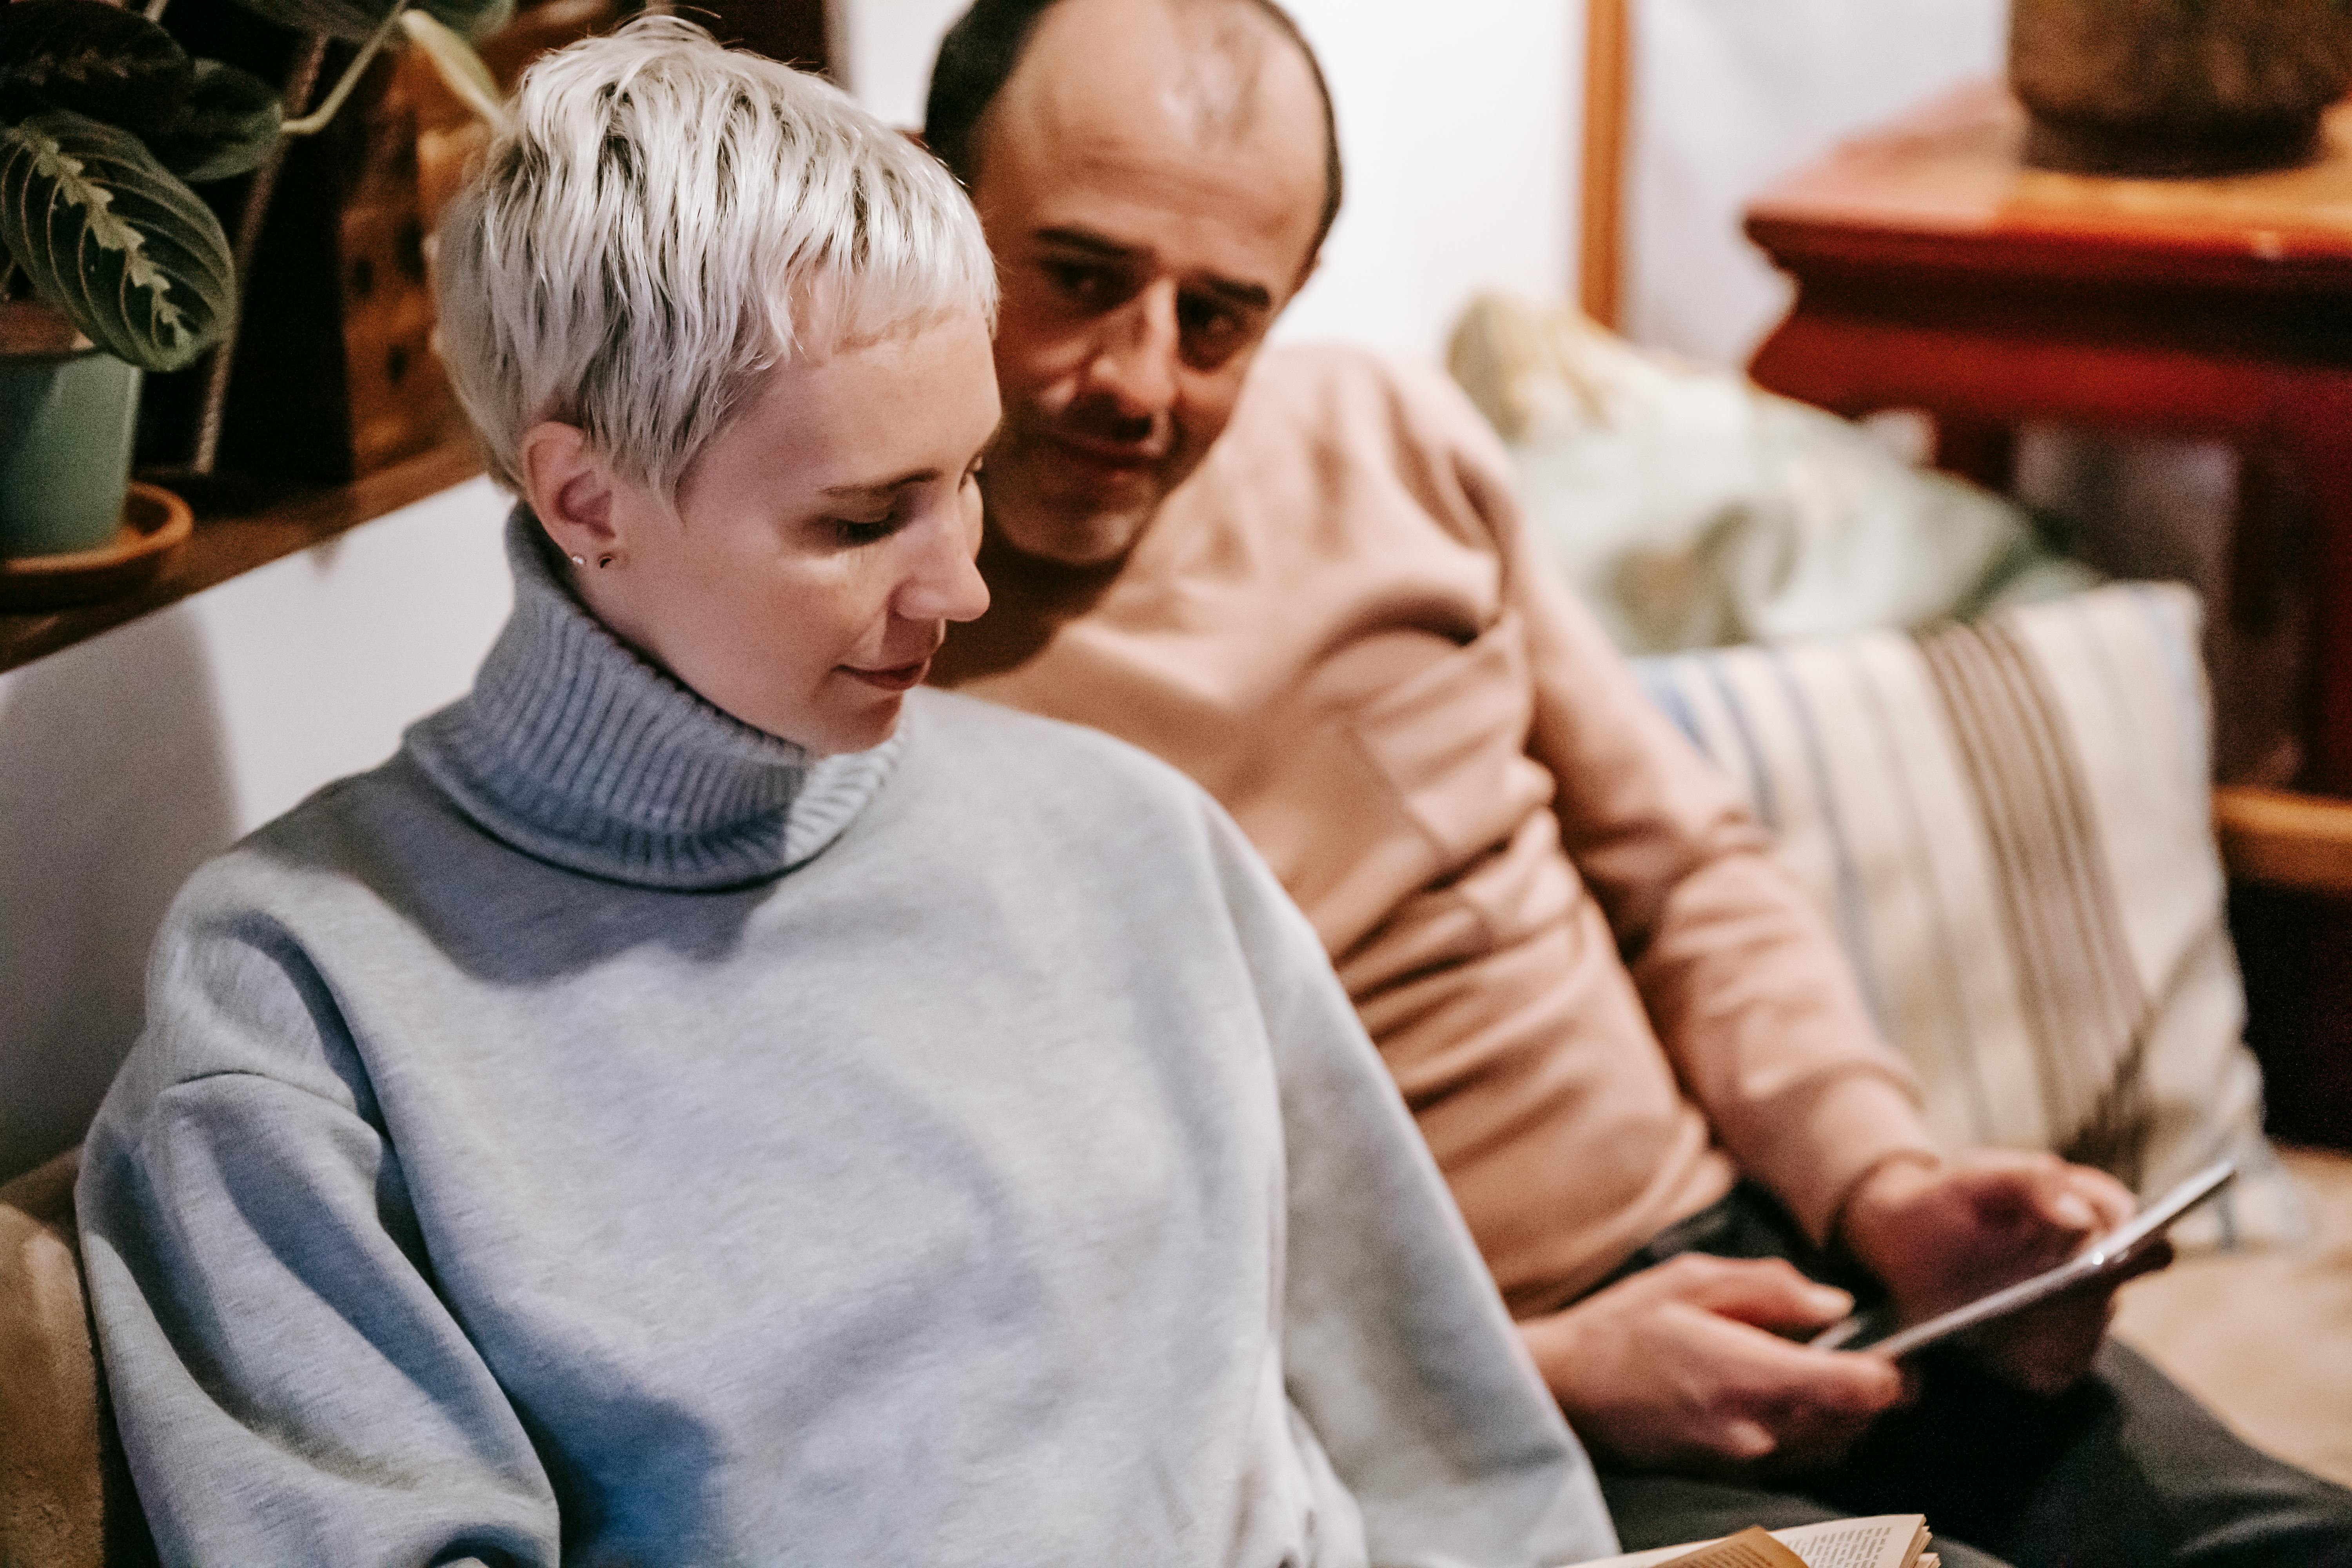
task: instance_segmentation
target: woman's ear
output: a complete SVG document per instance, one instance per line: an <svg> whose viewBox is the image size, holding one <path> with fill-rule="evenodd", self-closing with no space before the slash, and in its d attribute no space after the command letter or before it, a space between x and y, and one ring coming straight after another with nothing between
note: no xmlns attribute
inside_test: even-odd
<svg viewBox="0 0 2352 1568"><path fill-rule="evenodd" d="M519 454L524 499L556 547L576 562L594 562L613 554L619 547L614 515L614 485L604 463L578 426L548 420L532 426L522 436Z"/></svg>

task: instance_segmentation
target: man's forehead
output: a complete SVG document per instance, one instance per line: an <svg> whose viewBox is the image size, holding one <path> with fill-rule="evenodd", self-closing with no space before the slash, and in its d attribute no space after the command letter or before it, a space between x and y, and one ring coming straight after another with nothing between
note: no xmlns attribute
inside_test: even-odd
<svg viewBox="0 0 2352 1568"><path fill-rule="evenodd" d="M1031 238L1049 229L1082 229L1130 250L1161 245L1195 254L1230 252L1217 267L1244 284L1289 285L1299 255L1310 245L1324 199L1325 153L1320 100L1304 59L1282 37L1264 28L1254 8L1227 0L1185 6L1162 0L1065 0L1045 14L1018 68L982 122L977 192L1000 247L1010 237L994 222L1017 207L1020 228ZM1237 23L1268 33L1255 54L1230 50L1216 28ZM1278 261L1240 253L1271 245L1279 247Z"/></svg>
<svg viewBox="0 0 2352 1568"><path fill-rule="evenodd" d="M1319 179L1324 156L1321 101L1305 58L1247 0L1062 0L1041 16L1016 68L987 117L995 132L1011 131L1029 153L1064 160L1086 152L1182 157L1241 153L1262 163L1271 157Z"/></svg>

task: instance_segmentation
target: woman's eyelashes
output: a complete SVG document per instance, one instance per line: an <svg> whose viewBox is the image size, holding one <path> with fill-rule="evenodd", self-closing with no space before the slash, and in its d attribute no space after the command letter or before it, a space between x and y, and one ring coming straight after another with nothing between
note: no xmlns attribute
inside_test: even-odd
<svg viewBox="0 0 2352 1568"><path fill-rule="evenodd" d="M854 548L881 542L908 526L922 505L922 493L930 487L911 485L898 492L888 508L878 515L865 517L832 516L822 521L841 546ZM957 485L958 495L976 484L983 464L977 457L965 469Z"/></svg>
<svg viewBox="0 0 2352 1568"><path fill-rule="evenodd" d="M900 531L914 518L920 505L919 487L909 485L890 493L886 506L878 512L870 511L860 516L835 516L824 520L836 540L844 547L854 548L881 542Z"/></svg>
<svg viewBox="0 0 2352 1568"><path fill-rule="evenodd" d="M888 537L902 525L899 507L894 505L889 511L877 518L859 519L835 517L826 520L840 543L847 548L877 542Z"/></svg>

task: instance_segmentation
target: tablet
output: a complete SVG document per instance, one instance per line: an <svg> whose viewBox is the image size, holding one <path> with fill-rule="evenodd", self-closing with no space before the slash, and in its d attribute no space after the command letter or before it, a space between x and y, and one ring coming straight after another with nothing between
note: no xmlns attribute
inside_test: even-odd
<svg viewBox="0 0 2352 1568"><path fill-rule="evenodd" d="M2146 1245L2193 1208L2220 1193L2237 1174L2235 1161L2223 1160L2199 1171L2121 1227L2098 1239L2062 1265L1907 1328L1897 1329L1874 1310L1848 1318L1808 1342L1814 1348L1864 1350L1893 1358L1910 1353L1964 1330L2008 1315L2100 1278L2121 1271L2139 1257Z"/></svg>

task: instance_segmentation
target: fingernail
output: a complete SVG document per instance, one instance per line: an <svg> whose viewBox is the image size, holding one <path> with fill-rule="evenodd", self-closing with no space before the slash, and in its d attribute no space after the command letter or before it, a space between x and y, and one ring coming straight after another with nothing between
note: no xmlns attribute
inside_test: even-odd
<svg viewBox="0 0 2352 1568"><path fill-rule="evenodd" d="M1817 1286L1811 1292L1812 1303L1822 1311L1843 1314L1851 1310L1853 1299L1848 1292L1833 1287Z"/></svg>
<svg viewBox="0 0 2352 1568"><path fill-rule="evenodd" d="M2061 1222L2078 1228L2088 1228L2095 1222L2095 1214L2084 1200L2073 1193L2061 1195L2053 1205L2053 1212Z"/></svg>

